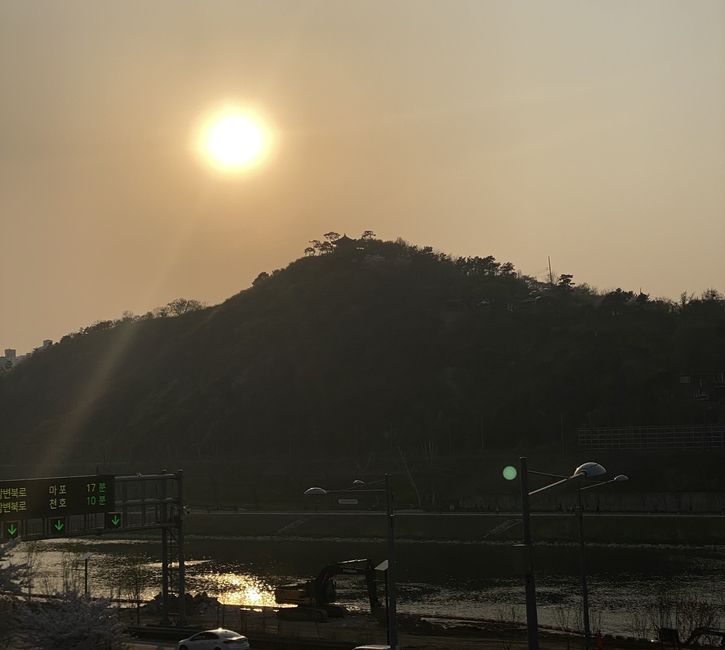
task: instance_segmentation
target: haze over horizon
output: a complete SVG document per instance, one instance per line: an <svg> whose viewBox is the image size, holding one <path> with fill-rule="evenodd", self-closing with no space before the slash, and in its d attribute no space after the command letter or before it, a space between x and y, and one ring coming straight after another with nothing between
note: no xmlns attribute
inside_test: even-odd
<svg viewBox="0 0 725 650"><path fill-rule="evenodd" d="M0 6L0 213L0 351L11 346L20 353L98 320L147 311L181 295L214 304L248 286L258 273L275 269L302 255L308 241L331 230L357 237L368 228L384 239L400 238L456 255L493 255L529 275L544 277L548 255L555 271L604 290L619 287L665 297L725 286L725 2L644 0L634 3L570 0L335 2L331 0L110 2L5 0ZM231 106L258 116L271 135L264 159L256 168L226 173L205 162L199 150L199 128L215 109Z"/></svg>

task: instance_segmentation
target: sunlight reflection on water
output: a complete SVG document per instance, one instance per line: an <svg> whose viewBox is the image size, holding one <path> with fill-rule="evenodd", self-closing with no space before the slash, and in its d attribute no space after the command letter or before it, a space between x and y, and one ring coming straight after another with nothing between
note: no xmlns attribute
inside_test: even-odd
<svg viewBox="0 0 725 650"><path fill-rule="evenodd" d="M238 573L210 571L194 575L193 581L199 590L212 594L217 595L222 603L230 605L263 606L275 606L274 592L272 587L255 575Z"/></svg>

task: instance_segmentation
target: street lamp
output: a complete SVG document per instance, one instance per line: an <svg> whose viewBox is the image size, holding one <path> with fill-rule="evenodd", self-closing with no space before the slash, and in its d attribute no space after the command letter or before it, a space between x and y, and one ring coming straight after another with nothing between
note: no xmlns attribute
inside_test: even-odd
<svg viewBox="0 0 725 650"><path fill-rule="evenodd" d="M84 593L86 598L90 597L89 596L89 572L88 574L89 561L92 556L92 553L86 553L80 557L84 562Z"/></svg>
<svg viewBox="0 0 725 650"><path fill-rule="evenodd" d="M588 587L587 582L583 517L583 504L581 495L582 491L601 487L613 483L623 482L629 480L628 476L621 474L609 480L599 482L583 487L580 482L577 491L578 503L577 514L580 551L580 575L582 594L582 614L585 638L585 650L589 650L591 646L591 633L589 613Z"/></svg>
<svg viewBox="0 0 725 650"><path fill-rule="evenodd" d="M525 559L525 583L528 644L529 650L539 650L538 631L538 619L533 568L532 545L530 530L530 507L529 500L530 496L538 494L556 486L578 479L594 478L606 474L606 469L600 464L593 462L587 462L577 467L571 476L563 476L528 470L527 457L520 457L523 533L523 543L526 554ZM528 479L528 473L558 478L558 480L543 487L529 492Z"/></svg>
<svg viewBox="0 0 725 650"><path fill-rule="evenodd" d="M305 490L304 495L309 496L317 496L329 494L352 493L385 494L386 498L387 546L387 556L388 564L386 574L386 591L388 603L387 610L387 641L391 650L399 650L396 616L396 591L394 541L394 503L393 494L390 482L390 475L386 474L384 479L385 487L381 489L374 488L370 489L364 481L358 480L353 481L353 488L341 490L329 490L319 487L312 487Z"/></svg>

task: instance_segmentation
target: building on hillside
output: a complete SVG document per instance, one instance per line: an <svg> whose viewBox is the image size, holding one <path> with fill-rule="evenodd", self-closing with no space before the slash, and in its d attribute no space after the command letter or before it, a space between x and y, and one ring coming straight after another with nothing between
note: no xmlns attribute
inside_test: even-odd
<svg viewBox="0 0 725 650"><path fill-rule="evenodd" d="M4 356L0 356L0 367L4 368L7 367L13 367L22 362L32 354L38 351L48 349L53 345L53 341L50 339L45 339L40 347L34 348L33 352L23 355L18 356L16 349L10 348L6 348L4 352Z"/></svg>
<svg viewBox="0 0 725 650"><path fill-rule="evenodd" d="M725 403L725 370L698 370L685 372L679 376L679 392L681 398L702 401L712 401Z"/></svg>
<svg viewBox="0 0 725 650"><path fill-rule="evenodd" d="M334 241L334 245L335 249L339 250L348 249L357 246L358 241L350 238L345 234L340 237Z"/></svg>
<svg viewBox="0 0 725 650"><path fill-rule="evenodd" d="M594 450L663 450L686 449L725 449L725 425L671 425L669 426L647 426L584 428L577 430L577 440L579 449Z"/></svg>

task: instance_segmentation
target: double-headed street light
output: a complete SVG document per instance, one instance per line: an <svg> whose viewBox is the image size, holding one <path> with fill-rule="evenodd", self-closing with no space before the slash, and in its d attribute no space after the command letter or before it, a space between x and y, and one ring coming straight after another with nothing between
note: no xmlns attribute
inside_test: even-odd
<svg viewBox="0 0 725 650"><path fill-rule="evenodd" d="M580 575L582 594L582 616L585 638L585 650L589 650L591 646L591 631L589 613L589 607L587 577L585 553L585 546L583 516L584 511L581 493L583 491L601 487L613 483L617 483L629 480L629 477L623 474L620 474L609 480L597 482L593 484L585 486L580 482L577 489L578 505L577 512L580 552Z"/></svg>
<svg viewBox="0 0 725 650"><path fill-rule="evenodd" d="M390 482L390 475L386 474L384 479L385 487L380 489L368 488L366 482L359 480L353 481L353 488L341 490L329 490L319 487L310 487L303 493L308 496L316 496L330 494L348 494L352 493L385 494L386 498L387 546L387 558L388 564L386 573L387 617L387 630L388 644L391 650L399 650L396 616L396 592L395 569L394 536L394 503L393 494Z"/></svg>
<svg viewBox="0 0 725 650"><path fill-rule="evenodd" d="M528 642L529 650L539 650L538 631L538 621L532 551L532 543L530 529L530 512L529 497L573 480L595 478L606 474L606 469L598 463L592 462L587 462L577 467L571 476L562 476L549 474L528 469L526 457L520 457L520 471L522 502L523 542L525 553L525 583ZM557 478L558 480L541 488L529 492L528 477L530 473Z"/></svg>

